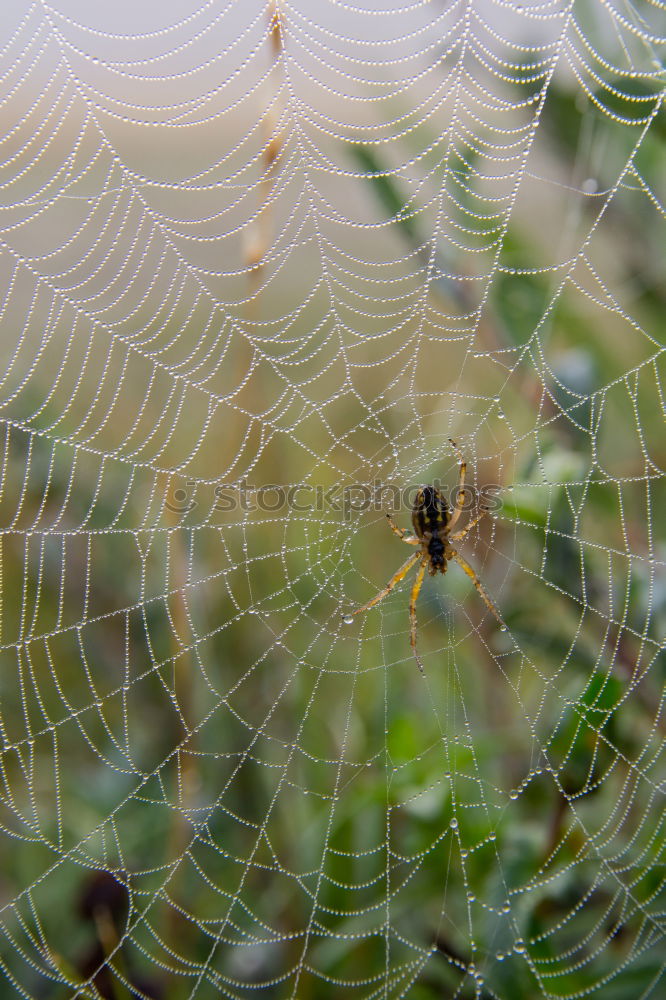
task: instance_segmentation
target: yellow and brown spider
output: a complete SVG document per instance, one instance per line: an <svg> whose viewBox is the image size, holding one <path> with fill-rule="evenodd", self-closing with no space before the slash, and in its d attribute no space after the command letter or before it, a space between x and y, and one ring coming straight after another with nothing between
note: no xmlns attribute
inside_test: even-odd
<svg viewBox="0 0 666 1000"><path fill-rule="evenodd" d="M416 602L424 579L426 568L433 575L446 572L449 560L455 560L470 578L486 605L505 630L504 622L474 570L449 542L462 540L488 511L484 509L461 530L451 533L463 510L460 505L464 497L466 463L456 443L449 439L459 462L459 478L455 508L452 509L440 490L432 486L422 486L418 489L412 511L412 520L415 536L408 535L405 529L399 528L388 514L386 516L393 532L405 543L420 547L420 551L413 554L394 575L383 590L367 603L351 614L356 615L369 609L381 601L407 574L416 563L421 562L412 590L409 607L410 619L410 641L418 667L423 673L423 668L416 646Z"/></svg>

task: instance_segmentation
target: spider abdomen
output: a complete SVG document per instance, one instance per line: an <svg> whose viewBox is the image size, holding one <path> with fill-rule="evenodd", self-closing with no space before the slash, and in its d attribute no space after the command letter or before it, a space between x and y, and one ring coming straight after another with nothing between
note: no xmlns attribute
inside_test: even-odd
<svg viewBox="0 0 666 1000"><path fill-rule="evenodd" d="M446 528L451 516L450 508L445 498L439 490L431 485L419 488L412 511L412 521L416 535L422 540L427 533L434 537L438 536L441 530Z"/></svg>

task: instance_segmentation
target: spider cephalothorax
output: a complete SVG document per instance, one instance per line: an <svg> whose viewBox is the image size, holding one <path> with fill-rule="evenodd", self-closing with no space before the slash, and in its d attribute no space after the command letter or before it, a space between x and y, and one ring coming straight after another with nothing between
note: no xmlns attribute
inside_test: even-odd
<svg viewBox="0 0 666 1000"><path fill-rule="evenodd" d="M412 510L413 537L397 526L390 516L386 515L392 530L406 543L420 547L420 551L413 554L394 575L384 589L365 605L353 612L353 616L367 610L383 599L406 575L416 563L420 563L410 600L410 641L419 669L424 670L416 648L416 620L415 605L427 569L432 576L438 572L445 573L449 560L455 560L470 578L488 608L504 628L504 624L498 612L473 569L449 542L463 539L488 511L484 509L462 529L451 533L462 511L461 504L464 494L466 464L455 442L450 441L459 462L459 480L455 508L451 507L439 489L431 485L425 485L418 488Z"/></svg>

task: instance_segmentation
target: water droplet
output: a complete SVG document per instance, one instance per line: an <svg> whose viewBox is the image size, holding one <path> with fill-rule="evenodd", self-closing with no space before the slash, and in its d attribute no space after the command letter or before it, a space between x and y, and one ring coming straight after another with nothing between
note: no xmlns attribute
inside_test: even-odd
<svg viewBox="0 0 666 1000"><path fill-rule="evenodd" d="M450 828L453 829L457 829L458 827L458 821L455 817L451 819L450 824Z"/></svg>
<svg viewBox="0 0 666 1000"><path fill-rule="evenodd" d="M506 633L508 630L506 625L501 625L500 627L500 631Z"/></svg>
<svg viewBox="0 0 666 1000"><path fill-rule="evenodd" d="M496 961L500 962L504 961L505 955L501 952L497 952L496 957Z"/></svg>
<svg viewBox="0 0 666 1000"><path fill-rule="evenodd" d="M507 902L502 906L501 911L502 913L507 914L511 912L511 907L509 903Z"/></svg>
<svg viewBox="0 0 666 1000"><path fill-rule="evenodd" d="M507 418L506 413L505 415L504 411L499 411L497 414L497 419L502 420L506 420Z"/></svg>
<svg viewBox="0 0 666 1000"><path fill-rule="evenodd" d="M521 940L517 940L514 946L514 951L518 954L524 954L526 951L525 944Z"/></svg>
<svg viewBox="0 0 666 1000"><path fill-rule="evenodd" d="M351 614L350 614L343 616L343 620L344 624L349 625L353 624L354 618Z"/></svg>

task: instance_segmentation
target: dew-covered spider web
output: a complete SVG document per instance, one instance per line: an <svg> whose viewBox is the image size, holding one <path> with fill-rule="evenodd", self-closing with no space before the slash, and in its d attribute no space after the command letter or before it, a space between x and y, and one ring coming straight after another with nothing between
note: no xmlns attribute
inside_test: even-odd
<svg viewBox="0 0 666 1000"><path fill-rule="evenodd" d="M0 996L172 1000L215 998L657 998L664 995L664 671L666 520L663 45L664 7L644 0L434 0L96 3L14 0L1 8L0 407L1 641ZM459 464L449 439L455 439L468 465L461 526L488 511L457 545L500 611L503 630L458 565L424 583L417 605L420 674L410 648L410 576L364 615L350 615L382 588L411 552L388 528L385 511L408 529L414 485L436 482L454 498Z"/></svg>

